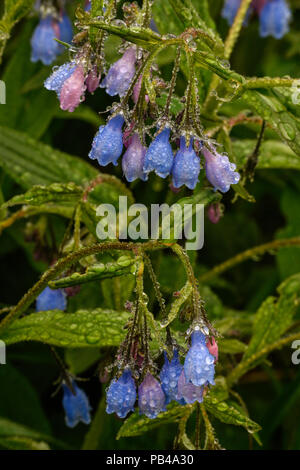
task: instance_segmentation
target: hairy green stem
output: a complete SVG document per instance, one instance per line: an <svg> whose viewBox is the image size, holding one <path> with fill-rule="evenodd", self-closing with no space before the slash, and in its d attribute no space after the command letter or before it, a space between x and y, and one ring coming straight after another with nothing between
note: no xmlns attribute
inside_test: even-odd
<svg viewBox="0 0 300 470"><path fill-rule="evenodd" d="M247 12L252 0L242 0L241 4L237 12L236 16L226 39L224 47L224 53L225 59L229 59L239 36L242 26L246 16Z"/></svg>
<svg viewBox="0 0 300 470"><path fill-rule="evenodd" d="M288 239L283 239L275 240L271 242L257 246L253 248L244 251L229 259L205 273L200 276L199 282L206 282L211 279L221 274L225 271L232 268L237 265L247 260L264 254L269 251L277 250L281 248L295 246L300 246L300 237L295 237Z"/></svg>

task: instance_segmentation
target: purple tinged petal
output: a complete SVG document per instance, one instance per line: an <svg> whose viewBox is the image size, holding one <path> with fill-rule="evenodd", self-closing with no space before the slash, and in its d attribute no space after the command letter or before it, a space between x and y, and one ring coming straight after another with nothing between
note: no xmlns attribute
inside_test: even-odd
<svg viewBox="0 0 300 470"><path fill-rule="evenodd" d="M120 59L111 66L105 78L100 85L101 88L106 88L106 92L111 96L119 95L121 97L125 95L134 76L135 72L136 53L135 48L130 48L126 50L121 59Z"/></svg>
<svg viewBox="0 0 300 470"><path fill-rule="evenodd" d="M86 90L85 80L84 69L80 64L75 69L71 76L65 80L61 89L60 94L60 106L62 110L66 110L72 113L78 105L85 99L84 94Z"/></svg>
<svg viewBox="0 0 300 470"><path fill-rule="evenodd" d="M114 379L111 383L109 387L106 392L106 397L107 403L106 412L110 414L115 412L120 418L126 417L129 412L134 410L134 406L136 399L136 388L135 383L131 375L130 370L126 369L118 380Z"/></svg>
<svg viewBox="0 0 300 470"><path fill-rule="evenodd" d="M160 383L148 372L143 381L140 385L138 389L138 402L139 406L140 414L145 414L148 418L152 419L156 418L161 411L165 411L166 398Z"/></svg>
<svg viewBox="0 0 300 470"><path fill-rule="evenodd" d="M193 144L191 140L189 147L187 149L185 138L181 136L180 143L180 150L176 153L172 170L173 180L173 186L176 188L182 187L180 186L185 185L190 189L194 189L198 181L200 170L200 160L193 148Z"/></svg>
<svg viewBox="0 0 300 470"><path fill-rule="evenodd" d="M177 400L180 401L184 400L187 404L193 404L197 400L200 404L203 400L203 387L201 386L196 386L191 383L186 381L184 370L182 370L181 374L178 381L178 387Z"/></svg>
<svg viewBox="0 0 300 470"><path fill-rule="evenodd" d="M148 177L143 170L144 160L147 148L143 146L141 142L138 134L134 134L130 139L129 145L122 159L122 167L125 177L129 183L139 178L143 181L147 181Z"/></svg>
<svg viewBox="0 0 300 470"><path fill-rule="evenodd" d="M105 166L112 162L116 167L117 161L120 156L122 152L123 146L122 131L122 127L124 123L124 119L122 115L117 115L110 120L105 126L100 126L99 130L94 138L91 151L90 150L89 157L92 159L97 159L101 166Z"/></svg>
<svg viewBox="0 0 300 470"><path fill-rule="evenodd" d="M153 171L159 176L163 178L167 177L170 173L173 165L174 158L172 148L169 142L170 132L170 128L166 128L157 135L150 145L147 152L145 156L144 170L146 174Z"/></svg>
<svg viewBox="0 0 300 470"><path fill-rule="evenodd" d="M237 184L240 179L239 173L235 171L236 169L236 165L230 162L227 156L216 153L218 152L211 153L208 149L204 147L202 151L205 158L205 162L206 176L209 182L213 185L215 190L219 190L224 193L229 190L231 184Z"/></svg>

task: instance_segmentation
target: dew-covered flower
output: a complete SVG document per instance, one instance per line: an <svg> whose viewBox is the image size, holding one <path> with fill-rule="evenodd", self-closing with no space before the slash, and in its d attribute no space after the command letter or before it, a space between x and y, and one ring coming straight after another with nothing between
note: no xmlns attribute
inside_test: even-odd
<svg viewBox="0 0 300 470"><path fill-rule="evenodd" d="M91 420L90 413L91 408L87 397L84 391L78 387L75 381L73 379L72 384L73 391L72 391L65 382L62 386L64 392L62 405L65 411L65 419L67 427L74 428L80 421L86 424L90 424ZM73 394L74 390L75 394Z"/></svg>
<svg viewBox="0 0 300 470"><path fill-rule="evenodd" d="M63 85L64 83L73 73L75 71L76 65L74 62L68 62L54 69L53 73L48 77L44 83L45 88L48 90L55 91L57 94L58 98L60 97L60 93Z"/></svg>
<svg viewBox="0 0 300 470"><path fill-rule="evenodd" d="M189 404L193 404L197 400L200 404L203 400L203 386L196 386L190 382L187 382L185 375L184 370L182 370L178 382L178 390L176 398L181 403L183 402Z"/></svg>
<svg viewBox="0 0 300 470"><path fill-rule="evenodd" d="M160 378L163 390L166 396L166 404L170 403L173 400L177 401L178 389L178 380L180 376L183 369L183 365L180 362L178 355L178 350L175 349L173 357L171 361L169 361L166 352L164 355L165 361L160 373ZM184 404L182 400L181 399L181 404Z"/></svg>
<svg viewBox="0 0 300 470"><path fill-rule="evenodd" d="M32 50L31 57L32 62L42 61L44 65L50 65L55 60L58 55L62 53L64 49L62 45L55 41L55 38L62 40L64 42L70 42L72 39L72 25L68 16L63 12L61 19L56 19L51 15L46 16L45 18L41 19L33 34L31 41Z"/></svg>
<svg viewBox="0 0 300 470"><path fill-rule="evenodd" d="M121 97L125 95L134 76L135 72L136 52L135 48L130 48L125 51L122 57L111 66L106 76L100 85L101 88L106 88L106 92L111 96L119 95Z"/></svg>
<svg viewBox="0 0 300 470"><path fill-rule="evenodd" d="M190 143L188 148L186 145L185 137L180 137L180 148L176 154L174 160L172 171L173 179L173 186L176 188L182 187L180 186L185 185L190 189L194 189L198 181L198 177L200 172L200 159L196 154L193 148L193 143L191 139Z"/></svg>
<svg viewBox="0 0 300 470"><path fill-rule="evenodd" d="M78 65L70 76L64 82L61 88L59 97L60 101L60 106L62 110L66 110L72 113L78 105L85 99L84 94L86 90L84 69L82 65Z"/></svg>
<svg viewBox="0 0 300 470"><path fill-rule="evenodd" d="M118 380L114 379L111 383L109 387L106 392L106 397L107 403L106 412L110 414L115 412L120 418L126 417L129 412L134 410L134 406L136 399L136 388L135 383L132 377L129 369L126 369Z"/></svg>
<svg viewBox="0 0 300 470"><path fill-rule="evenodd" d="M206 176L209 182L213 185L215 190L219 190L224 193L229 190L231 184L237 184L240 179L239 173L235 171L236 169L236 165L230 162L227 156L219 154L213 148L212 152L205 147L203 147L202 151L205 158L205 162Z"/></svg>
<svg viewBox="0 0 300 470"><path fill-rule="evenodd" d="M165 410L166 397L158 380L153 377L153 375L148 372L143 381L140 385L138 389L138 402L139 406L140 414L145 414L147 417L152 419L157 417L160 412Z"/></svg>
<svg viewBox="0 0 300 470"><path fill-rule="evenodd" d="M129 183L139 178L143 181L146 181L148 178L147 174L145 174L143 170L144 160L147 148L142 145L139 135L136 133L130 138L128 147L122 159L122 167L125 177Z"/></svg>
<svg viewBox="0 0 300 470"><path fill-rule="evenodd" d="M47 311L56 309L61 310L65 310L67 306L66 294L62 289L58 289L54 290L47 286L39 295L36 300L36 311Z"/></svg>
<svg viewBox="0 0 300 470"><path fill-rule="evenodd" d="M119 114L114 117L104 126L100 126L99 130L94 138L91 151L90 150L89 157L92 159L97 159L101 166L105 166L112 162L116 167L117 161L120 156L122 152L123 147L122 132L122 127L124 123L124 119L122 115Z"/></svg>
<svg viewBox="0 0 300 470"><path fill-rule="evenodd" d="M164 178L170 174L173 164L173 153L172 148L169 141L170 133L170 128L166 127L157 135L150 145L147 152L145 156L144 171L147 173L154 171L160 177Z"/></svg>
<svg viewBox="0 0 300 470"><path fill-rule="evenodd" d="M214 364L215 358L209 351L206 345L206 337L201 331L195 330L191 336L191 346L186 356L184 364L184 368L185 378L187 383L191 382L194 386L202 386L208 383L214 385Z"/></svg>
<svg viewBox="0 0 300 470"><path fill-rule="evenodd" d="M277 39L281 39L289 30L289 24L292 16L290 8L285 0L268 0L260 12L260 35L263 37L272 36Z"/></svg>

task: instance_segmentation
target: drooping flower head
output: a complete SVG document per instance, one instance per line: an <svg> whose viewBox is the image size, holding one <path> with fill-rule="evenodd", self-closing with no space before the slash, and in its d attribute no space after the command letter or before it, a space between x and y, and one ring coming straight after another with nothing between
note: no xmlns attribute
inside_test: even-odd
<svg viewBox="0 0 300 470"><path fill-rule="evenodd" d="M196 386L190 382L187 382L185 375L184 370L182 370L178 382L178 390L176 398L181 403L183 402L189 404L193 404L197 400L200 404L203 400L203 386Z"/></svg>
<svg viewBox="0 0 300 470"><path fill-rule="evenodd" d="M78 65L73 72L64 82L61 88L59 97L60 101L60 106L62 110L66 110L72 113L78 105L85 99L84 94L86 90L84 69L82 65Z"/></svg>
<svg viewBox="0 0 300 470"><path fill-rule="evenodd" d="M188 149L186 146L186 142L184 137L180 137L180 149L176 154L174 160L172 171L173 179L173 186L176 188L182 187L180 186L185 185L190 189L194 189L198 181L198 177L200 172L200 159L196 154L193 148L193 143L191 139Z"/></svg>
<svg viewBox="0 0 300 470"><path fill-rule="evenodd" d="M41 19L33 34L31 41L32 50L31 57L32 62L42 61L43 65L49 65L55 60L58 55L62 53L64 49L62 45L55 41L55 38L59 39L65 42L70 42L72 39L72 25L67 15L64 12L60 20L59 20L50 15L47 16Z"/></svg>
<svg viewBox="0 0 300 470"><path fill-rule="evenodd" d="M121 97L125 95L135 74L136 50L132 48L127 49L123 55L122 58L115 62L110 68L105 78L100 85L101 88L106 88L106 92L111 96L119 95Z"/></svg>
<svg viewBox="0 0 300 470"><path fill-rule="evenodd" d="M206 176L209 182L213 185L215 190L219 190L224 193L229 190L231 184L237 184L240 179L239 173L235 171L236 169L236 165L230 162L227 156L225 155L218 154L213 147L211 152L205 147L203 147L202 151L205 158L205 162Z"/></svg>
<svg viewBox="0 0 300 470"><path fill-rule="evenodd" d="M47 286L39 295L36 300L36 311L47 311L56 309L61 310L65 310L67 306L66 294L62 289L58 289L54 290Z"/></svg>
<svg viewBox="0 0 300 470"><path fill-rule="evenodd" d="M91 151L90 150L89 157L92 159L97 159L101 166L105 166L112 162L116 167L117 161L120 156L122 152L123 147L122 132L122 127L124 123L124 119L122 115L119 114L114 117L104 126L100 126L99 130L94 138Z"/></svg>
<svg viewBox="0 0 300 470"><path fill-rule="evenodd" d="M170 128L166 127L157 135L150 145L147 152L145 156L144 169L146 173L153 171L159 176L163 178L167 177L170 173L173 165L173 153L172 148L169 141L170 133Z"/></svg>
<svg viewBox="0 0 300 470"><path fill-rule="evenodd" d="M142 145L139 135L136 132L131 138L127 149L122 159L122 167L125 177L129 183L139 178L143 181L147 181L148 177L143 170L145 156L147 148Z"/></svg>
<svg viewBox="0 0 300 470"><path fill-rule="evenodd" d="M106 393L106 397L107 403L106 412L110 414L115 412L120 418L126 417L129 412L134 410L134 406L136 399L136 388L135 383L132 377L129 369L126 369L118 380L114 379L111 383Z"/></svg>
<svg viewBox="0 0 300 470"><path fill-rule="evenodd" d="M75 393L75 396L72 391L65 382L62 384L64 393L62 405L65 411L65 417L66 425L71 428L74 428L79 422L83 422L85 424L90 424L91 420L90 413L91 408L87 397L84 391L78 387L75 381L73 379L72 383L72 387Z"/></svg>
<svg viewBox="0 0 300 470"><path fill-rule="evenodd" d="M290 8L285 0L268 0L266 4L263 7L260 12L260 35L263 37L272 36L277 39L281 39L289 30L289 24L292 16Z"/></svg>
<svg viewBox="0 0 300 470"><path fill-rule="evenodd" d="M183 365L180 362L178 355L178 350L175 350L173 357L171 361L168 360L166 353L164 355L165 361L160 373L160 379L162 384L162 388L166 396L166 404L170 403L173 400L177 401L178 389L178 380L183 369ZM181 399L181 404L184 404L182 400Z"/></svg>
<svg viewBox="0 0 300 470"><path fill-rule="evenodd" d="M214 363L215 359L213 355L209 353L209 351L206 345L206 337L201 331L195 330L191 336L191 346L186 356L184 367L185 378L187 383L191 382L194 386L202 386L208 383L214 385Z"/></svg>
<svg viewBox="0 0 300 470"><path fill-rule="evenodd" d="M140 385L138 389L138 402L139 406L140 414L145 414L149 418L154 419L161 411L165 411L165 406L166 398L161 386L157 379L154 378L153 375L148 372L143 381Z"/></svg>

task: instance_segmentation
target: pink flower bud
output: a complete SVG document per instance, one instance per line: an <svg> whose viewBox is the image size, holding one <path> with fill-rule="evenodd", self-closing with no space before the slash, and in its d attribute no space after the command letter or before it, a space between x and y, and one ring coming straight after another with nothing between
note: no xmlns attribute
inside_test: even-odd
<svg viewBox="0 0 300 470"><path fill-rule="evenodd" d="M215 362L219 361L218 360L218 347L217 342L216 342L214 337L210 338L212 339L208 338L206 340L206 344L207 348L209 351L209 353L215 357Z"/></svg>
<svg viewBox="0 0 300 470"><path fill-rule="evenodd" d="M66 110L72 113L78 105L79 105L81 101L84 101L84 94L86 90L84 70L82 66L80 65L75 68L75 70L72 75L65 81L61 90L60 97L60 106L62 110Z"/></svg>
<svg viewBox="0 0 300 470"><path fill-rule="evenodd" d="M101 75L99 74L98 76L97 72L97 68L95 66L89 73L87 77L86 82L87 89L90 93L94 93L94 92L99 86Z"/></svg>

